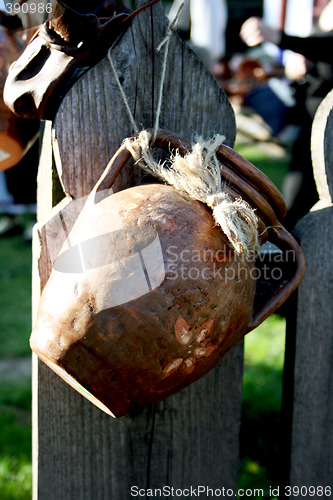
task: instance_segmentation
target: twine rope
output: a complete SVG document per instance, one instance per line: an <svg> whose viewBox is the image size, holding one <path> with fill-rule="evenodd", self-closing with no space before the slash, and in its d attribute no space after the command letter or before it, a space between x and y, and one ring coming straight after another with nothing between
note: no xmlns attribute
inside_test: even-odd
<svg viewBox="0 0 333 500"><path fill-rule="evenodd" d="M165 45L165 50L162 69L160 88L154 128L154 138L157 137L163 101L163 94L166 78L167 62L170 42L174 27L178 20L181 12L184 6L185 0L182 1L175 16L167 28L165 37L155 51L160 52ZM133 114L131 110L125 93L120 81L110 52L109 50L107 55L115 80L123 101L133 129L135 133L139 132L139 128L136 122Z"/></svg>
<svg viewBox="0 0 333 500"><path fill-rule="evenodd" d="M135 160L144 171L151 174L177 189L185 192L192 198L200 201L211 208L214 220L221 228L225 234L232 248L237 255L246 258L252 257L258 253L260 247L258 236L258 222L254 211L247 202L240 198L235 200L230 197L223 188L219 163L215 153L226 137L218 135L208 141L198 137L197 143L193 145L192 151L181 157L178 150L172 155L168 164L156 162L151 152L150 143L154 138L152 134L145 130L134 138L126 138L123 143Z"/></svg>
<svg viewBox="0 0 333 500"><path fill-rule="evenodd" d="M137 133L139 132L139 129L129 105L128 100L122 86L120 81L115 67L111 55L111 51L109 51L107 55L110 65L112 70L119 90L125 106L131 123L132 125L133 130Z"/></svg>
<svg viewBox="0 0 333 500"><path fill-rule="evenodd" d="M169 49L172 33L173 35L173 29L178 20L182 10L184 6L185 0L183 0L180 5L178 10L173 20L170 22L166 32L166 36L158 46L156 50L160 52L165 45L165 50L162 71L161 78L161 82L157 109L154 130L154 139L156 139L159 127L161 113L163 101L163 95L165 83L167 66Z"/></svg>
<svg viewBox="0 0 333 500"><path fill-rule="evenodd" d="M158 101L153 135L144 130L139 133L139 129L129 105L126 95L120 81L110 53L108 51L108 58L114 77L134 131L138 134L135 139L126 139L122 142L142 169L178 189L185 192L191 197L204 203L212 209L213 218L225 234L231 246L236 254L246 258L257 254L260 247L258 237L258 224L255 212L246 201L241 199L233 200L226 192L223 187L220 171L220 165L216 155L216 151L226 138L218 134L212 139L206 141L201 138L192 146L192 151L182 157L177 150L171 157L168 166L155 161L149 145L156 139L159 127L163 98L170 42L174 27L184 6L185 0L183 0L174 18L168 26L165 37L156 49L158 53L165 47Z"/></svg>

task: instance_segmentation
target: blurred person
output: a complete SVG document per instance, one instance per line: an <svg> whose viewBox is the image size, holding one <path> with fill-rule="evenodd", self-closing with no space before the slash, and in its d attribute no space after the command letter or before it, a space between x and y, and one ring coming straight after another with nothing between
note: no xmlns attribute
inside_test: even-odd
<svg viewBox="0 0 333 500"><path fill-rule="evenodd" d="M243 25L240 34L241 38L250 46L259 45L267 40L283 50L288 48L294 52L293 64L286 65L285 70L286 76L291 80L296 80L298 85L298 90L302 85L306 90L306 96L305 105L309 113L313 116L322 99L332 89L333 83L333 60L332 56L333 40L333 30L327 33L314 34L308 37L300 37L290 35L280 30L268 26L262 19L253 17L247 20ZM327 6L333 5L333 0L331 0Z"/></svg>
<svg viewBox="0 0 333 500"><path fill-rule="evenodd" d="M314 20L314 9L315 3L319 0L263 0L263 20L268 26L285 32L290 35L304 37L308 36L312 33ZM269 53L274 57L278 59L281 64L286 65L287 61L291 54L289 50L282 50L268 40L267 39L263 45L264 50Z"/></svg>
<svg viewBox="0 0 333 500"><path fill-rule="evenodd" d="M311 131L314 115L321 101L333 87L333 63L332 59L333 37L333 32L315 34L305 37L291 35L280 29L270 26L262 18L250 18L243 25L239 35L248 46L253 47L266 42L270 42L280 49L293 51L285 67L286 76L294 82L290 84L294 92L296 103L294 110L294 119L300 125L298 136L293 145L291 162L283 187L283 193L287 201L288 213L286 220L286 226L291 230L298 220L305 215L318 200L318 196L313 176L311 153ZM329 24L327 15L332 7L333 1L331 0L322 12L323 17L319 17L318 27L325 21Z"/></svg>
<svg viewBox="0 0 333 500"><path fill-rule="evenodd" d="M246 96L245 104L256 111L268 124L271 128L273 136L280 138L280 132L284 141L286 137L284 130L290 116L290 111L296 104L294 89L290 85L290 80L296 80L304 76L307 71L306 60L302 55L296 54L290 50L283 50L268 38L260 42L260 49L256 51L258 59L263 59L268 56L284 69L284 79L282 73L278 77L268 78L265 85L259 86L251 93ZM313 28L313 14L314 2L319 0L263 0L263 22L267 28L275 29L296 36L309 36ZM248 38L242 40L250 47L256 47L259 43L252 43L251 34L248 32ZM248 24L244 22L243 31L247 31ZM293 127L289 127L289 133Z"/></svg>

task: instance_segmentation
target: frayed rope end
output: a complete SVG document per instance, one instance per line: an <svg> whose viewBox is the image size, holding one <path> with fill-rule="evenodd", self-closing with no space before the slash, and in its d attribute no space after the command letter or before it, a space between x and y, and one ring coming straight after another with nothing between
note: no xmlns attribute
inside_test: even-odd
<svg viewBox="0 0 333 500"><path fill-rule="evenodd" d="M198 139L191 152L182 157L177 150L170 158L170 163L167 168L155 160L150 150L150 142L152 135L144 130L134 139L126 139L123 143L138 164L147 172L159 178L179 190L184 191L191 197L204 203L211 208L214 220L221 228L225 234L232 248L237 255L245 258L258 254L260 247L258 233L258 223L255 211L246 201L240 198L233 200L223 189L220 170L220 165L216 156L216 151L225 140L223 136L217 135L212 139L208 140Z"/></svg>

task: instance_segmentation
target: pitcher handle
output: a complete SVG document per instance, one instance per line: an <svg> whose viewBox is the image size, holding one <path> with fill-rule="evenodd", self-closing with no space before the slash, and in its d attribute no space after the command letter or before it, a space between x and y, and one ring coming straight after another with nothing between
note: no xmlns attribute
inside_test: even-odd
<svg viewBox="0 0 333 500"><path fill-rule="evenodd" d="M259 311L254 311L249 325L247 333L249 332L258 326L268 317L278 309L282 304L296 289L300 283L305 273L305 260L301 248L295 239L281 224L270 229L270 234L269 241L273 243L284 253L291 250L293 251L293 264L292 277L282 281L267 302L261 307Z"/></svg>

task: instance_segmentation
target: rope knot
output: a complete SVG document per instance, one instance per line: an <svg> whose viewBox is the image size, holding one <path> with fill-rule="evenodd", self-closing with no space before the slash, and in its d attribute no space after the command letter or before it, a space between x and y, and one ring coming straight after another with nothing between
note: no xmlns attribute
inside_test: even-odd
<svg viewBox="0 0 333 500"><path fill-rule="evenodd" d="M222 192L218 192L220 193L215 193L207 196L206 200L206 204L212 209L221 204L226 202L230 204L231 200L230 198L226 193Z"/></svg>
<svg viewBox="0 0 333 500"><path fill-rule="evenodd" d="M221 228L225 234L232 248L237 255L246 258L257 254L260 248L257 228L258 224L255 212L247 202L240 198L235 200L225 191L221 181L220 165L216 156L217 149L224 142L224 137L218 135L210 140L198 139L197 143L193 145L192 151L183 156L177 151L171 157L167 168L155 160L150 149L151 134L144 130L134 139L125 139L124 144L141 168L179 190L184 191L191 197L204 203L212 209L212 214L215 221Z"/></svg>

